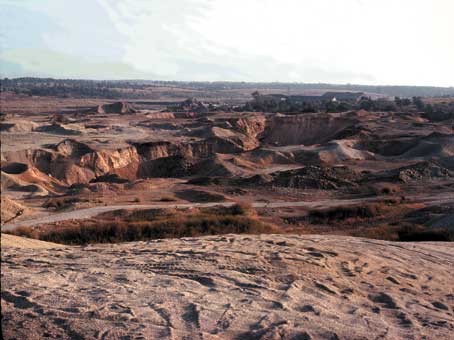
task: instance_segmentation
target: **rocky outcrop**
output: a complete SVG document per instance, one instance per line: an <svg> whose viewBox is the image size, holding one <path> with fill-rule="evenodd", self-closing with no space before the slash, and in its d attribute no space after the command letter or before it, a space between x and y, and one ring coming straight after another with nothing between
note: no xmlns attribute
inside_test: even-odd
<svg viewBox="0 0 454 340"><path fill-rule="evenodd" d="M415 339L451 339L454 326L452 307L452 273L454 247L448 243L438 242L390 242L358 238L324 235L230 235L205 237L60 248L54 244L2 239L1 283L2 335L4 339L32 339L37 334L46 334L53 339L96 338L193 339L374 339L392 340Z"/></svg>

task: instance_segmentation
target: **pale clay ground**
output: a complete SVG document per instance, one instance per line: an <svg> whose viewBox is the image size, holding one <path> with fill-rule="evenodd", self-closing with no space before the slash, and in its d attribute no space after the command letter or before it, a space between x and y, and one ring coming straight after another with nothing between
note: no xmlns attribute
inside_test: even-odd
<svg viewBox="0 0 454 340"><path fill-rule="evenodd" d="M454 334L454 284L452 278L454 266L454 246L447 243L397 243L339 236L251 235L225 235L219 236L79 247L61 247L37 249L12 247L14 240L2 243L2 326L4 339L39 339L44 337L59 339L356 339L452 339Z"/></svg>

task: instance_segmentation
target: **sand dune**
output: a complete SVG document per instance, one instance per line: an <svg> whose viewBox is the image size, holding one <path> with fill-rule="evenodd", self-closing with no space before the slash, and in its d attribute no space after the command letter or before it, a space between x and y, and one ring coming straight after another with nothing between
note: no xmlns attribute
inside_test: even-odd
<svg viewBox="0 0 454 340"><path fill-rule="evenodd" d="M26 339L47 337L63 339L87 338L92 339L325 339L449 339L454 331L452 270L454 265L454 247L446 243L399 243L334 236L306 236L282 235L242 236L226 235L200 238L51 249L21 249L2 243L2 326L4 339Z"/></svg>

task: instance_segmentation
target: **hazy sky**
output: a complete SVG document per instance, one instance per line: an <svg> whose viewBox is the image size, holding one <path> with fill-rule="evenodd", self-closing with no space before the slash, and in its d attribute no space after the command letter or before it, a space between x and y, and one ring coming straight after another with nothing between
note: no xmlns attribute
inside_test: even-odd
<svg viewBox="0 0 454 340"><path fill-rule="evenodd" d="M195 80L271 81L454 86L454 0L76 0L0 0L0 70L2 76L48 76L64 78Z"/></svg>

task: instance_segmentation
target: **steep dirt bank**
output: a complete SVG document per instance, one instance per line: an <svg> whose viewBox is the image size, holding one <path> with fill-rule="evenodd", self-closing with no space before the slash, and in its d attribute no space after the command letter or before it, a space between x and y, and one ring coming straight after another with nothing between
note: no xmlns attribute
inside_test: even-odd
<svg viewBox="0 0 454 340"><path fill-rule="evenodd" d="M262 136L262 140L266 143L272 145L278 145L319 144L324 143L336 138L341 132L350 128L359 122L355 119L342 117L333 117L326 115L304 115L284 116L271 116L266 123L266 128ZM343 135L343 138L348 137Z"/></svg>
<svg viewBox="0 0 454 340"><path fill-rule="evenodd" d="M111 150L95 149L88 144L72 139L66 139L46 149L29 149L16 152L11 151L2 153L2 171L9 173L23 172L29 169L35 169L60 181L66 185L81 183L87 183L97 177L114 172L129 179L135 179L141 176L155 176L153 168L146 169L153 164L148 162L160 159L161 165L169 159L169 164L165 164L164 168L173 165L171 158L179 157L191 162L199 161L213 157L218 153L229 154L237 154L255 149L259 146L257 139L242 133L216 127L212 127L205 135L203 139L191 142L172 142L168 141L150 142L134 142L130 146ZM173 176L171 171L168 176L163 177Z"/></svg>

